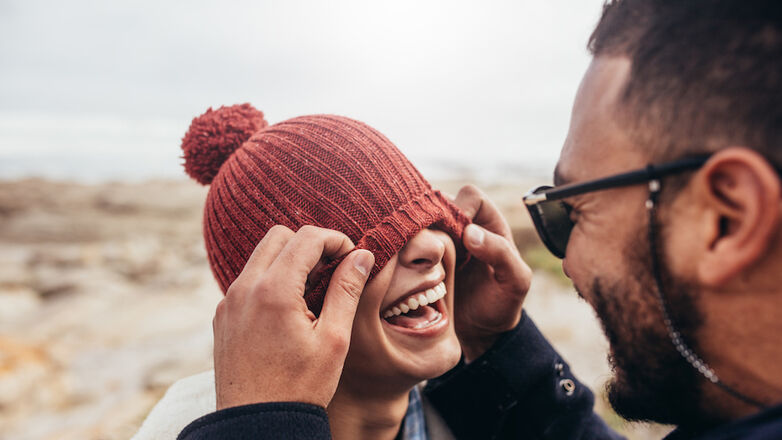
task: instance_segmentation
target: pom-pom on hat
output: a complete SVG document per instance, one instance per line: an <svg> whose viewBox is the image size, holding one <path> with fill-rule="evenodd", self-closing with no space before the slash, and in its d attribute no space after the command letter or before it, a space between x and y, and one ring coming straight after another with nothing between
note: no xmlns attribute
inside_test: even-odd
<svg viewBox="0 0 782 440"><path fill-rule="evenodd" d="M200 183L205 185L210 184L222 165L228 157L258 130L267 126L262 113L247 103L228 107L222 107L215 111L210 108L201 116L193 120L189 129L183 138L182 145L185 161L184 167L187 174Z"/></svg>
<svg viewBox="0 0 782 440"><path fill-rule="evenodd" d="M435 226L451 235L457 246L459 260L464 260L465 254L460 244L463 229L470 221L457 207L429 184L403 154L384 136L364 123L344 117L331 115L302 116L269 126L263 118L263 114L248 104L211 109L194 119L182 142L186 173L202 184L211 184L204 209L203 231L211 269L224 293L239 274L256 246L272 226L281 224L295 231L306 224L342 231L359 247L370 250L376 257L370 280L414 236L424 228ZM327 264L320 278L314 281L305 294L307 305L315 314L319 314L330 278L340 259Z"/></svg>

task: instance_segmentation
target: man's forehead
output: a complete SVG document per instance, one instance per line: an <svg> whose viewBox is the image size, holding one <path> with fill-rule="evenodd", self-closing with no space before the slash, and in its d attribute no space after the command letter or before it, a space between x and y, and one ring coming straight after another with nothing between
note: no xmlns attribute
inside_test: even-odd
<svg viewBox="0 0 782 440"><path fill-rule="evenodd" d="M617 105L630 71L630 60L625 57L613 57L599 56L592 61L583 78L573 106L569 131L556 168L554 178L555 184L586 180L626 170L630 166L642 161L638 149L633 148L626 131L622 129L617 118Z"/></svg>

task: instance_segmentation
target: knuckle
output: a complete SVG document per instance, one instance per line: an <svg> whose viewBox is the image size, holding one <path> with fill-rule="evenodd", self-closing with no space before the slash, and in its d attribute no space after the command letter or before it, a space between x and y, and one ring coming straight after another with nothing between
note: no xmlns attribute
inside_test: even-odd
<svg viewBox="0 0 782 440"><path fill-rule="evenodd" d="M226 303L226 299L224 297L217 305L215 309L215 313L212 322L215 328L223 318L223 316L227 313L226 309L227 307Z"/></svg>
<svg viewBox="0 0 782 440"><path fill-rule="evenodd" d="M263 276L258 279L254 285L252 289L252 296L255 303L262 304L264 305L272 302L273 295L269 294L270 289L274 288L274 281L269 278L271 277Z"/></svg>
<svg viewBox="0 0 782 440"><path fill-rule="evenodd" d="M297 233L307 237L318 235L320 228L317 227L312 225L305 225L301 227L300 227Z"/></svg>
<svg viewBox="0 0 782 440"><path fill-rule="evenodd" d="M231 283L226 291L225 298L219 303L222 304L227 298L231 297L231 298L241 294L237 292L241 292L242 288L241 284L238 279Z"/></svg>
<svg viewBox="0 0 782 440"><path fill-rule="evenodd" d="M503 237L500 239L505 253L511 258L520 258L520 255L518 249L513 242Z"/></svg>
<svg viewBox="0 0 782 440"><path fill-rule="evenodd" d="M230 284L222 301L220 302L234 302L240 300L246 293L248 289L247 283L239 277Z"/></svg>
<svg viewBox="0 0 782 440"><path fill-rule="evenodd" d="M514 281L517 281L512 274L505 270L498 270L494 272L494 276L497 282L501 284L506 285L510 284L512 287L515 285Z"/></svg>
<svg viewBox="0 0 782 440"><path fill-rule="evenodd" d="M222 298L218 303L216 307L216 316L225 313L227 298Z"/></svg>
<svg viewBox="0 0 782 440"><path fill-rule="evenodd" d="M264 290L268 287L271 282L270 278L271 278L269 272L264 272L255 277L252 283L251 289L254 294L259 291Z"/></svg>
<svg viewBox="0 0 782 440"><path fill-rule="evenodd" d="M526 292L530 289L532 280L533 273L530 267L525 264L522 273L521 287L524 292Z"/></svg>
<svg viewBox="0 0 782 440"><path fill-rule="evenodd" d="M464 211L467 216L472 219L476 214L482 204L483 196L480 190L473 185L469 184L462 187L459 191L455 200L455 204Z"/></svg>
<svg viewBox="0 0 782 440"><path fill-rule="evenodd" d="M330 329L326 334L326 342L330 348L332 352L340 352L347 351L350 341L350 337L343 332L335 329Z"/></svg>
<svg viewBox="0 0 782 440"><path fill-rule="evenodd" d="M256 301L257 311L258 315L281 317L288 309L288 304L278 300L278 299L268 295L258 299L260 300Z"/></svg>
<svg viewBox="0 0 782 440"><path fill-rule="evenodd" d="M354 245L352 241L347 235L340 231L335 230L331 230L333 231L330 231L334 236L342 241L341 245L345 246L354 247Z"/></svg>
<svg viewBox="0 0 782 440"><path fill-rule="evenodd" d="M530 285L528 281L524 280L518 280L518 284L516 284L512 290L512 293L517 297L523 297L528 291L530 287Z"/></svg>
<svg viewBox="0 0 782 440"><path fill-rule="evenodd" d="M481 192L480 191L475 185L471 184L467 184L460 188L458 195L469 196L480 196Z"/></svg>
<svg viewBox="0 0 782 440"><path fill-rule="evenodd" d="M488 235L491 237L488 241L489 245L493 250L496 256L503 259L510 259L518 255L518 251L514 244L504 237L504 236L490 232Z"/></svg>
<svg viewBox="0 0 782 440"><path fill-rule="evenodd" d="M531 268L527 263L522 260L521 259L522 271L523 276L527 279L531 279L533 275L533 272Z"/></svg>
<svg viewBox="0 0 782 440"><path fill-rule="evenodd" d="M486 242L486 248L492 259L497 262L507 260L511 253L511 249L507 242L503 239L492 234L486 234L489 238Z"/></svg>
<svg viewBox="0 0 782 440"><path fill-rule="evenodd" d="M285 234L292 233L291 229L285 226L280 224L275 224L277 225L272 226L267 232L266 236L287 235Z"/></svg>
<svg viewBox="0 0 782 440"><path fill-rule="evenodd" d="M508 275L508 281L513 287L515 292L523 295L528 291L531 285L532 277L532 272L528 265L520 259L515 262L513 270Z"/></svg>
<svg viewBox="0 0 782 440"><path fill-rule="evenodd" d="M336 290L345 292L351 300L357 304L360 296L361 288L360 282L354 278L356 277L344 276L332 278L331 284Z"/></svg>

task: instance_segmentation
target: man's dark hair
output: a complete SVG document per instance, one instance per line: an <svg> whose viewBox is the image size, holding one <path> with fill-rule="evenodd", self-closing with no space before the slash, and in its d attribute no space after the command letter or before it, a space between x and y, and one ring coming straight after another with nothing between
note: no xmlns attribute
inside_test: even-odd
<svg viewBox="0 0 782 440"><path fill-rule="evenodd" d="M627 56L632 62L631 71L617 111L640 148L648 149L652 158L658 161L674 159L689 153L711 152L729 146L744 146L754 149L778 166L782 163L782 0L607 0L601 18L589 41L588 48L594 56Z"/></svg>

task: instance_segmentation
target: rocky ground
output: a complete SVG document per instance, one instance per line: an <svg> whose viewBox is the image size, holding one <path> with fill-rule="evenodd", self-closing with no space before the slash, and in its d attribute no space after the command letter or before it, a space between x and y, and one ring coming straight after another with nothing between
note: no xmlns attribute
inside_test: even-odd
<svg viewBox="0 0 782 440"><path fill-rule="evenodd" d="M92 185L34 180L0 182L0 439L125 439L132 436L151 407L175 379L211 368L211 317L221 295L207 266L201 235L201 211L206 189L188 181L161 181ZM526 308L580 376L598 394L598 410L612 424L636 439L659 438L667 428L642 425L624 425L609 411L602 398L602 387L610 372L605 360L606 343L589 307L577 298L535 239L519 201L525 187L490 186L485 189L512 220L518 240L530 262L537 270ZM445 182L442 189L455 194L457 185Z"/></svg>

